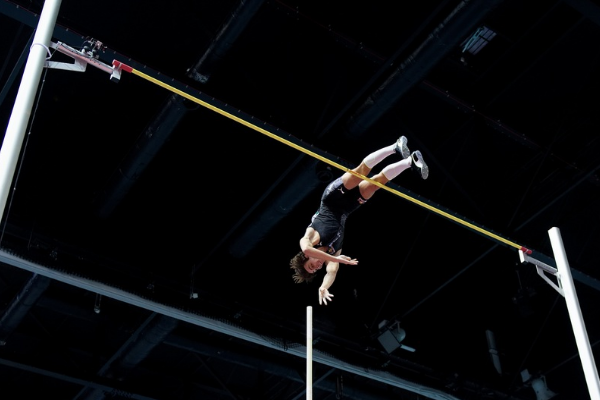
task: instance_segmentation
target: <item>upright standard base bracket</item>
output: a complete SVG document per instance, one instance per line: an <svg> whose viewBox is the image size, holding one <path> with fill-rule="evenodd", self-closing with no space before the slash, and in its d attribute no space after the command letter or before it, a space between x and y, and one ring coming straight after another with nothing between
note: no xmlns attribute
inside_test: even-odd
<svg viewBox="0 0 600 400"><path fill-rule="evenodd" d="M562 296L565 296L561 281L560 276L557 269L536 259L531 257L521 250L519 250L519 256L521 263L529 263L534 265L539 276L541 277ZM557 283L553 282L546 274L549 274L557 278Z"/></svg>
<svg viewBox="0 0 600 400"><path fill-rule="evenodd" d="M111 81L116 82L120 81L121 76L121 72L120 68L113 67L102 62L97 59L97 49L102 48L102 43L97 41L91 41L92 50L86 51L77 50L61 42L51 43L50 47L54 48L59 52L73 58L74 62L70 63L51 61L46 61L45 67L50 68L79 72L84 72L88 64L108 73L111 74L110 79Z"/></svg>

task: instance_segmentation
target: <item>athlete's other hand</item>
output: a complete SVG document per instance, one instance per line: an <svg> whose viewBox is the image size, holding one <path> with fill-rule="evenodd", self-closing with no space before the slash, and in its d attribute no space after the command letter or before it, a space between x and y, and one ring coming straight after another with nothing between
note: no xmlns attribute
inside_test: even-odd
<svg viewBox="0 0 600 400"><path fill-rule="evenodd" d="M357 265L358 264L358 260L356 259L352 259L351 257L343 255L340 255L337 257L339 262L343 264L353 265Z"/></svg>
<svg viewBox="0 0 600 400"><path fill-rule="evenodd" d="M320 288L319 291L319 304L322 305L327 305L327 301L332 301L332 297L334 297L334 295L330 293L329 292L326 288Z"/></svg>

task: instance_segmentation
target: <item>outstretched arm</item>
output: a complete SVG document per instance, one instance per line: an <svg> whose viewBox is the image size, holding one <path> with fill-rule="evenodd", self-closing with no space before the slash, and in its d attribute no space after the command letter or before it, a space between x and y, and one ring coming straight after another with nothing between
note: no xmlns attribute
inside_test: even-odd
<svg viewBox="0 0 600 400"><path fill-rule="evenodd" d="M341 255L341 249L333 255L327 253L314 247L313 243L319 242L318 232L311 228L307 228L304 236L300 240L300 245L301 249L307 257L316 258L330 263L332 262L353 265L358 265L358 259L352 259L348 256Z"/></svg>
<svg viewBox="0 0 600 400"><path fill-rule="evenodd" d="M331 287L334 282L338 272L339 268L339 262L329 262L326 267L326 274L323 279L323 281L319 289L319 304L322 305L322 304L327 305L327 301L332 301L333 294L329 293L328 289ZM341 248L340 250L337 254L341 253Z"/></svg>

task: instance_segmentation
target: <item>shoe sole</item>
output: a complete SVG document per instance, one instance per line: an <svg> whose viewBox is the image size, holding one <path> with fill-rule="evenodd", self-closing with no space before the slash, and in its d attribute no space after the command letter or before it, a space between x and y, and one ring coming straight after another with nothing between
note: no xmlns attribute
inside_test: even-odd
<svg viewBox="0 0 600 400"><path fill-rule="evenodd" d="M410 151L407 145L407 138L403 136L401 136L398 140L396 144L396 152L401 154L403 158L406 158L410 156ZM400 151L397 150L399 149Z"/></svg>
<svg viewBox="0 0 600 400"><path fill-rule="evenodd" d="M429 174L429 170L427 165L424 161L421 153L418 150L413 153L417 155L416 156L417 161L414 160L414 157L413 159L413 163L414 161L416 167L419 168L421 175L422 179L427 179Z"/></svg>
<svg viewBox="0 0 600 400"><path fill-rule="evenodd" d="M429 175L429 170L427 165L422 161L423 165L421 168L421 171L422 179L427 179Z"/></svg>

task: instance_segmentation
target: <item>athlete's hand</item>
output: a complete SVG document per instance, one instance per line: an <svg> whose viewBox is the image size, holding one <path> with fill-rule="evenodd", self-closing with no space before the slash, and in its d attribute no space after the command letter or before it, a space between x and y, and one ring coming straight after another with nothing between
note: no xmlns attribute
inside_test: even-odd
<svg viewBox="0 0 600 400"><path fill-rule="evenodd" d="M339 255L337 258L340 263L351 265L356 265L358 264L358 260L356 259L352 259L351 257L343 255Z"/></svg>
<svg viewBox="0 0 600 400"><path fill-rule="evenodd" d="M327 301L332 301L332 297L334 297L334 295L330 293L329 292L326 288L319 288L319 304L322 305L322 304L327 305Z"/></svg>

